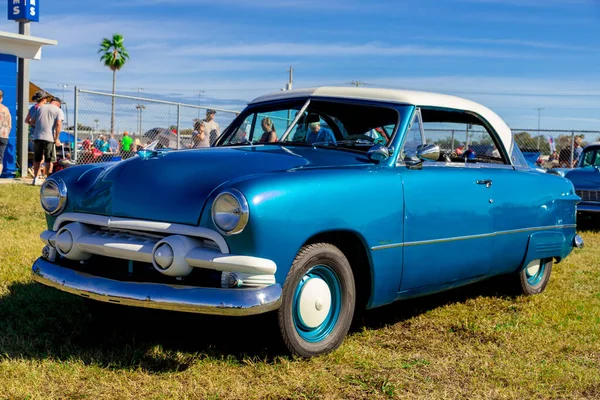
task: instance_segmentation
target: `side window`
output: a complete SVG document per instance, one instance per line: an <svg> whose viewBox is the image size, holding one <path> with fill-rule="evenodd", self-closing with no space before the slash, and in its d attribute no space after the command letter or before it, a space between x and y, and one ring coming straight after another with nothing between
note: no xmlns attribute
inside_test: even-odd
<svg viewBox="0 0 600 400"><path fill-rule="evenodd" d="M450 163L485 163L506 164L505 160L493 136L487 129L483 122L474 115L459 110L433 109L421 108L412 124L405 141L405 148L415 152L418 144L433 144L440 147L440 161ZM417 140L419 127L422 131L423 138L421 143ZM421 126L416 125L420 122Z"/></svg>

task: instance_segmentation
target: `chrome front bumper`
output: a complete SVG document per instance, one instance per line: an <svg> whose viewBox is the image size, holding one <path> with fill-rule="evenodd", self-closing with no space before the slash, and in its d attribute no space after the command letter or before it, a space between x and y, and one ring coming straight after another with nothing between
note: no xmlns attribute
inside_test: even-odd
<svg viewBox="0 0 600 400"><path fill-rule="evenodd" d="M250 288L222 289L147 283L123 282L95 276L62 267L40 258L32 266L33 279L38 282L65 292L100 301L138 307L206 314L234 316L244 316L265 313L279 308L281 304L281 296L282 288L278 283L259 289Z"/></svg>

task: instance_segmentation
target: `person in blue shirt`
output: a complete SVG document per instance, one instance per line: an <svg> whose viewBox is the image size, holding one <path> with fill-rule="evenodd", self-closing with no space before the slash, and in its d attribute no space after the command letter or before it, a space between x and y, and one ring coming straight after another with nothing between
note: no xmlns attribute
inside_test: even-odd
<svg viewBox="0 0 600 400"><path fill-rule="evenodd" d="M110 152L115 153L119 152L118 151L119 145L117 140L115 139L114 134L111 134L109 139L108 142Z"/></svg>
<svg viewBox="0 0 600 400"><path fill-rule="evenodd" d="M321 128L320 122L314 122L309 124L309 132L307 136L307 143L312 144L316 142L330 142L334 144L337 143L334 135L332 131L325 129Z"/></svg>
<svg viewBox="0 0 600 400"><path fill-rule="evenodd" d="M102 147L104 143L104 137L103 135L99 135L96 140L95 140L93 144L94 148L101 150Z"/></svg>

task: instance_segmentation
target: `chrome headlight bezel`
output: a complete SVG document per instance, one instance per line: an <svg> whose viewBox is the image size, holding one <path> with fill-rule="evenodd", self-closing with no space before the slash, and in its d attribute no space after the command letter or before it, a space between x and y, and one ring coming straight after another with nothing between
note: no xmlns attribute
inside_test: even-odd
<svg viewBox="0 0 600 400"><path fill-rule="evenodd" d="M66 185L62 179L58 178L48 178L42 185L40 189L40 204L47 214L54 216L61 213L66 206L67 200L67 189ZM51 189L56 190L57 196L51 196L56 198L56 205L52 210L47 203L44 202L45 197L44 194L46 191Z"/></svg>
<svg viewBox="0 0 600 400"><path fill-rule="evenodd" d="M229 189L220 193L215 199L212 205L211 212L212 221L216 228L222 233L228 236L241 233L247 225L249 218L249 208L248 203L244 195L238 189ZM234 200L236 204L234 208L239 212L235 213L226 213L234 221L226 225L222 219L224 217L217 214L217 206L224 201L230 201Z"/></svg>

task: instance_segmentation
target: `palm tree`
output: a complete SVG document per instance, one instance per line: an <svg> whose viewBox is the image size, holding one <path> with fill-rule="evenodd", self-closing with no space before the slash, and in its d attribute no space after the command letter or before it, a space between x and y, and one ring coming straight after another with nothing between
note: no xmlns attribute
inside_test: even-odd
<svg viewBox="0 0 600 400"><path fill-rule="evenodd" d="M116 72L121 69L129 58L129 56L123 44L124 40L123 36L119 34L114 34L112 40L104 37L97 54L101 54L101 60L106 67L110 68L113 72L113 78L112 93L115 94L116 86ZM113 95L112 100L111 125L111 133L114 133L115 99Z"/></svg>

